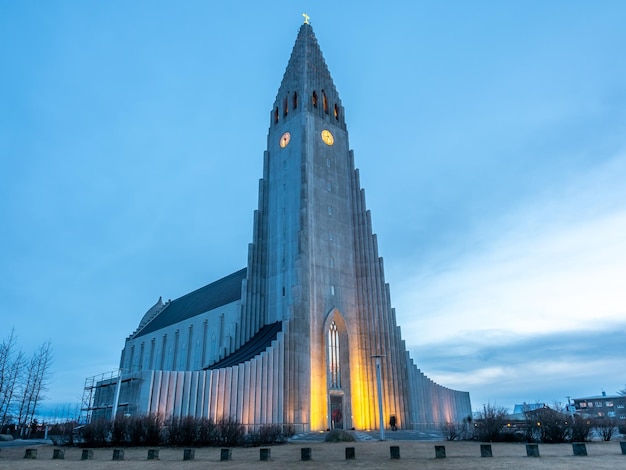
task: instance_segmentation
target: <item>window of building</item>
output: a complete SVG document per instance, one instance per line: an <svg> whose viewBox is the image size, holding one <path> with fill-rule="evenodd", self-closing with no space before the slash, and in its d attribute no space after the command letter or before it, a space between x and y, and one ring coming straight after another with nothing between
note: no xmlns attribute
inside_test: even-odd
<svg viewBox="0 0 626 470"><path fill-rule="evenodd" d="M298 103L298 99L297 92L294 92L292 101L293 103L293 109L297 109Z"/></svg>
<svg viewBox="0 0 626 470"><path fill-rule="evenodd" d="M591 408L594 406L593 403L594 402L588 402L587 405L590 409Z"/></svg>
<svg viewBox="0 0 626 470"><path fill-rule="evenodd" d="M331 162L330 158L327 158L327 167L330 168L331 166Z"/></svg>
<svg viewBox="0 0 626 470"><path fill-rule="evenodd" d="M339 362L339 336L336 323L333 320L328 331L328 361L330 385L333 388L341 388L341 382Z"/></svg>
<svg viewBox="0 0 626 470"><path fill-rule="evenodd" d="M617 414L613 411L611 411L607 413L607 416L610 417L615 417L616 415Z"/></svg>
<svg viewBox="0 0 626 470"><path fill-rule="evenodd" d="M620 419L626 419L626 415L620 415Z"/></svg>
<svg viewBox="0 0 626 470"><path fill-rule="evenodd" d="M277 123L278 123L279 117L279 111L278 107L276 107L274 115L274 122Z"/></svg>
<svg viewBox="0 0 626 470"><path fill-rule="evenodd" d="M172 370L178 370L178 354L179 346L180 334L180 330L177 329L175 332L174 345L172 363Z"/></svg>
<svg viewBox="0 0 626 470"><path fill-rule="evenodd" d="M332 215L333 214L333 210L332 206L328 205L328 215Z"/></svg>
<svg viewBox="0 0 626 470"><path fill-rule="evenodd" d="M160 363L160 369L163 370L165 369L166 347L167 347L167 334L164 334L162 340L161 360Z"/></svg>
<svg viewBox="0 0 626 470"><path fill-rule="evenodd" d="M193 350L193 324L189 325L188 332L188 342L187 349L186 366L185 370L191 370L192 348Z"/></svg>
<svg viewBox="0 0 626 470"><path fill-rule="evenodd" d="M283 115L286 116L288 115L289 108L288 107L288 99L289 98L285 97L283 102L283 106L284 112L283 110Z"/></svg>
<svg viewBox="0 0 626 470"><path fill-rule="evenodd" d="M152 370L154 369L154 360L156 345L156 338L152 338L151 342L149 362L149 369Z"/></svg>
<svg viewBox="0 0 626 470"><path fill-rule="evenodd" d="M312 96L312 103L315 108L317 108L318 100L317 95L315 91L313 91Z"/></svg>
<svg viewBox="0 0 626 470"><path fill-rule="evenodd" d="M581 408L585 408L587 407L587 403L585 402L581 402L577 405Z"/></svg>
<svg viewBox="0 0 626 470"><path fill-rule="evenodd" d="M333 268L334 268L335 264L334 259L334 257L331 257L330 260L330 267Z"/></svg>
<svg viewBox="0 0 626 470"><path fill-rule="evenodd" d="M142 342L140 346L140 351L138 365L138 370L143 370L144 353L145 349L145 342Z"/></svg>
<svg viewBox="0 0 626 470"><path fill-rule="evenodd" d="M327 182L327 189L330 193L332 190L332 186L331 182Z"/></svg>
<svg viewBox="0 0 626 470"><path fill-rule="evenodd" d="M623 404L619 404L618 403L617 408L623 408L626 406Z"/></svg>
<svg viewBox="0 0 626 470"><path fill-rule="evenodd" d="M323 109L326 114L328 114L329 113L328 108L328 102L327 97L324 91L322 89L323 103Z"/></svg>
<svg viewBox="0 0 626 470"><path fill-rule="evenodd" d="M330 286L331 295L333 295L334 297L335 293L335 286L333 285Z"/></svg>
<svg viewBox="0 0 626 470"><path fill-rule="evenodd" d="M599 402L595 402L595 406L598 407L602 407L602 402L598 401Z"/></svg>

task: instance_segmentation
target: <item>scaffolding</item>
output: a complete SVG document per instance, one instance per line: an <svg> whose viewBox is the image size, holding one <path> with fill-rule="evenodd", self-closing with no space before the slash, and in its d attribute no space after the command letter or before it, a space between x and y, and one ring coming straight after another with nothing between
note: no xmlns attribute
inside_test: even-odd
<svg viewBox="0 0 626 470"><path fill-rule="evenodd" d="M122 370L119 369L86 378L81 405L81 423L87 423L91 422L93 418L106 418L111 419L114 415L113 408L116 407L116 397L119 399L118 383L132 380L132 377L122 378ZM128 407L128 403L121 403L117 402L117 408L124 405Z"/></svg>

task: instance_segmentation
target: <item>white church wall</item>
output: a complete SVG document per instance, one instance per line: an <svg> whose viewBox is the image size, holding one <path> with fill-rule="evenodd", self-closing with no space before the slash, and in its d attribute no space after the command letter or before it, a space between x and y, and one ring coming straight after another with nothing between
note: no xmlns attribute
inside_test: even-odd
<svg viewBox="0 0 626 470"><path fill-rule="evenodd" d="M176 371L199 370L211 365L232 352L235 336L237 332L237 325L240 321L241 301L238 300L158 330L145 335L128 338L121 357L120 368L126 373L139 372L145 370L172 370ZM166 315L167 308L160 313Z"/></svg>

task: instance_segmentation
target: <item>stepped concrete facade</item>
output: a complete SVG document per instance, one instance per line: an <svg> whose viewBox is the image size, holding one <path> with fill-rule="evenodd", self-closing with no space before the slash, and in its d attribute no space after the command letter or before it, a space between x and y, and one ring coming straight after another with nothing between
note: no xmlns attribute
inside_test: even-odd
<svg viewBox="0 0 626 470"><path fill-rule="evenodd" d="M386 424L393 415L400 429L432 428L447 422L459 422L472 413L469 394L437 385L418 369L406 349L396 318L365 199L349 144L343 107L310 24L304 23L300 29L272 110L257 209L254 214L253 240L248 249L248 267L166 304L160 300L143 316L136 331L128 337L121 357L122 380L117 397L117 379L97 381L90 406L91 418L110 415L113 406L118 413L135 414L159 413L165 417L197 416L218 419L231 416L247 426L274 424L294 426L295 432L333 428L379 429L380 419L377 384L377 361L379 365L383 416Z"/></svg>

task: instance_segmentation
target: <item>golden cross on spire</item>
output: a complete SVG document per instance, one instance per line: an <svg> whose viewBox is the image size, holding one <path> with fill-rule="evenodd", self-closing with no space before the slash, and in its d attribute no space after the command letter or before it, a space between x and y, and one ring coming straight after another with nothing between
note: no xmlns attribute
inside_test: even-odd
<svg viewBox="0 0 626 470"><path fill-rule="evenodd" d="M302 15L304 18L304 24L311 24L309 23L310 17L307 13L303 13Z"/></svg>

